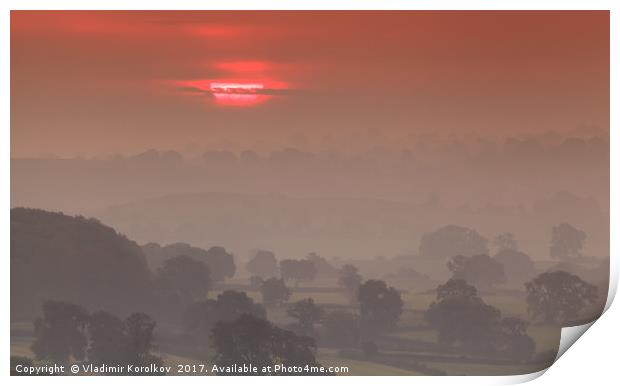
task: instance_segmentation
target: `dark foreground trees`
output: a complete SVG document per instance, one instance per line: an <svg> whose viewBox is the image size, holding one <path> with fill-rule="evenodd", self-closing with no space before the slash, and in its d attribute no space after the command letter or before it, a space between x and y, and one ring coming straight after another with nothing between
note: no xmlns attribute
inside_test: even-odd
<svg viewBox="0 0 620 386"><path fill-rule="evenodd" d="M190 303L206 298L211 285L210 272L206 264L190 256L182 255L165 260L162 265L157 271L154 282L154 296L158 318L178 324L180 316Z"/></svg>
<svg viewBox="0 0 620 386"><path fill-rule="evenodd" d="M563 271L555 271L551 272L544 272L525 284L527 295L526 299L528 306L528 311L534 320L540 320L547 323L553 323L564 324L573 321L579 317L581 312L589 305L595 303L598 297L598 290L596 286L586 282L577 276L573 274Z"/></svg>
<svg viewBox="0 0 620 386"><path fill-rule="evenodd" d="M535 350L535 343L526 333L528 324L523 320L511 317L502 319L500 311L496 308L487 304L479 297L475 288L462 280L452 279L438 287L436 301L431 304L426 313L425 317L430 326L438 332L439 343L459 347L464 353L477 356L494 356L517 360L525 360L530 358Z"/></svg>
<svg viewBox="0 0 620 386"><path fill-rule="evenodd" d="M116 364L142 366L153 364L157 366L163 365L162 359L151 354L153 334L156 322L144 313L134 313L124 320L105 312L96 312L91 317L89 325L90 345L88 352L88 359L90 363L112 365Z"/></svg>
<svg viewBox="0 0 620 386"><path fill-rule="evenodd" d="M315 358L316 345L314 339L308 337L298 336L292 332L281 329L273 325L268 321L248 314L244 314L236 320L229 322L218 322L213 330L212 337L213 347L215 351L214 362L217 366L225 367L246 364L258 366L259 372L250 375L270 375L259 371L266 366L271 366L272 372L276 363L285 366L298 366L303 368L307 366L319 366ZM310 375L307 371L301 371L290 375Z"/></svg>
<svg viewBox="0 0 620 386"><path fill-rule="evenodd" d="M199 355L204 355L207 351L212 329L219 322L229 322L234 320L244 314L249 314L262 319L266 318L266 313L264 308L260 304L256 304L245 292L230 290L222 292L216 299L209 299L191 304L186 310L184 319L185 325L185 329L200 346Z"/></svg>
<svg viewBox="0 0 620 386"><path fill-rule="evenodd" d="M202 262L188 256L182 255L165 260L162 266L157 272L156 283L159 290L166 292L166 295L174 297L180 304L187 304L192 301L206 297L211 285L211 281L209 268Z"/></svg>
<svg viewBox="0 0 620 386"><path fill-rule="evenodd" d="M494 307L486 304L478 295L474 287L459 279L451 279L445 284L438 287L436 301L429 306L425 316L428 323L439 332L438 339L440 344L449 345L459 344L468 352L474 353L485 349L477 346L486 343L488 333L500 320L500 311Z"/></svg>
<svg viewBox="0 0 620 386"><path fill-rule="evenodd" d="M35 340L31 347L36 359L41 360L48 360L58 363L67 363L70 359L79 360L84 359L88 342L86 330L89 322L89 316L86 310L79 306L74 304L57 301L48 301L43 304L43 316L34 320L34 330Z"/></svg>
<svg viewBox="0 0 620 386"><path fill-rule="evenodd" d="M143 313L134 313L124 320L112 314L102 311L95 312L91 315L78 305L56 301L46 301L43 306L43 316L35 320L35 339L32 348L37 360L46 360L58 363L66 363L71 360L86 360L91 363L112 365L119 364L125 365L132 364L137 366L154 364L159 366L163 363L161 359L151 354L153 334L156 323L147 315Z"/></svg>
<svg viewBox="0 0 620 386"><path fill-rule="evenodd" d="M360 326L364 336L371 337L379 333L392 329L398 321L403 311L403 302L399 293L396 289L387 286L384 281L374 280L368 280L358 288L358 299L360 306Z"/></svg>

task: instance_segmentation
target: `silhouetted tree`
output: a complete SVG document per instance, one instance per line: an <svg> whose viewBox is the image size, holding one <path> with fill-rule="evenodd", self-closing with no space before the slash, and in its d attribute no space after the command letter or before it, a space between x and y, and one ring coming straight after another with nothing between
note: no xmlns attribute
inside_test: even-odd
<svg viewBox="0 0 620 386"><path fill-rule="evenodd" d="M183 312L189 304L198 300L207 298L208 291L211 287L210 272L206 265L202 262L194 258L187 256L177 256L172 258L165 260L155 275L154 286L154 298L156 301L156 308L158 317L170 323L179 323Z"/></svg>
<svg viewBox="0 0 620 386"><path fill-rule="evenodd" d="M220 282L232 277L236 271L236 267L234 261L234 256L226 251L222 246L215 246L207 250L184 243L174 243L161 247L155 243L149 243L142 247L143 251L147 254L152 266L157 268L160 267L164 260L179 256L187 256L205 264L208 268L210 272L210 277L213 282Z"/></svg>
<svg viewBox="0 0 620 386"><path fill-rule="evenodd" d="M295 281L295 285L298 286L300 282L305 281L312 281L316 276L316 269L314 265L311 261L307 260L296 260L288 259L280 261L280 272L282 279L286 281L293 280Z"/></svg>
<svg viewBox="0 0 620 386"><path fill-rule="evenodd" d="M584 281L576 275L563 271L555 271L551 272L544 272L525 284L527 295L526 299L528 306L528 311L534 319L541 320L548 323L557 323L561 324L572 321L577 318L582 310L588 305L596 302L598 295L597 287Z"/></svg>
<svg viewBox="0 0 620 386"><path fill-rule="evenodd" d="M86 328L89 320L89 314L81 307L77 305L58 301L46 301L43 305L43 317L37 318L34 322L34 331L35 339L31 347L36 359L41 360L48 360L59 363L65 363L71 358L78 360L84 359L87 342Z"/></svg>
<svg viewBox="0 0 620 386"><path fill-rule="evenodd" d="M359 273L357 268L353 265L349 264L344 264L340 270L339 273L338 283L345 291L350 300L357 301L357 292L363 280L362 276Z"/></svg>
<svg viewBox="0 0 620 386"><path fill-rule="evenodd" d="M333 277L338 274L338 270L323 257L314 252L310 252L306 257L306 260L310 261L314 265L316 273L316 276L321 277Z"/></svg>
<svg viewBox="0 0 620 386"><path fill-rule="evenodd" d="M504 249L496 254L493 259L503 265L506 278L506 283L512 286L518 286L522 288L523 283L533 277L535 273L535 268L534 263L528 255L520 251Z"/></svg>
<svg viewBox="0 0 620 386"><path fill-rule="evenodd" d="M90 339L88 354L89 361L98 364L116 365L115 364L142 366L152 364L163 365L162 359L152 354L151 355L153 334L156 323L147 315L143 313L134 313L123 321L114 315L101 311L93 314L90 320L88 328Z"/></svg>
<svg viewBox="0 0 620 386"><path fill-rule="evenodd" d="M295 366L303 368L300 373L295 373L295 375L320 375L320 373L315 373L305 370L306 366L310 366L315 367L320 366L315 357L316 351L316 344L314 339L306 336L299 336L290 331L284 330L274 326L274 334L275 338L273 342L273 357L276 363L281 363L285 366Z"/></svg>
<svg viewBox="0 0 620 386"><path fill-rule="evenodd" d="M424 257L443 258L448 258L459 255L469 256L481 254L488 254L487 239L481 236L476 230L454 225L447 225L435 231L424 235L421 240L419 249L420 255Z"/></svg>
<svg viewBox="0 0 620 386"><path fill-rule="evenodd" d="M429 325L438 332L439 343L447 345L457 345L466 353L474 355L497 356L515 360L527 360L532 356L535 350L534 341L526 334L527 323L521 319L510 317L502 319L500 311L496 308L487 304L479 297L476 289L463 280L450 279L445 284L438 286L436 301L431 304L425 314L425 318Z"/></svg>
<svg viewBox="0 0 620 386"><path fill-rule="evenodd" d="M518 244L513 234L509 232L506 232L499 234L494 238L493 243L496 248L498 252L507 251L517 251L519 248Z"/></svg>
<svg viewBox="0 0 620 386"><path fill-rule="evenodd" d="M403 311L403 302L398 291L391 287L388 287L384 281L374 280L368 280L358 288L358 300L360 304L360 322L363 333L370 336L392 329L398 321Z"/></svg>
<svg viewBox="0 0 620 386"><path fill-rule="evenodd" d="M228 278L233 278L236 268L233 255L229 253L222 247L218 246L215 246L206 251L206 258L205 262L209 268L212 280L216 282L220 282Z"/></svg>
<svg viewBox="0 0 620 386"><path fill-rule="evenodd" d="M277 275L278 263L273 252L269 251L261 250L257 250L253 258L246 264L247 271L256 276L263 278L273 277Z"/></svg>
<svg viewBox="0 0 620 386"><path fill-rule="evenodd" d="M492 342L489 336L490 331L496 326L500 319L500 311L495 307L485 304L475 291L465 282L461 280L452 280L437 289L437 300L431 304L426 312L425 317L430 326L438 332L439 344L450 345L458 344L468 353L482 354L492 352Z"/></svg>
<svg viewBox="0 0 620 386"><path fill-rule="evenodd" d="M300 337L291 332L276 327L266 320L246 314L231 322L218 322L212 331L212 340L215 353L213 360L219 366L230 366L241 363L253 364L259 368L281 364L285 366L318 366L314 354L316 348L313 338ZM293 375L307 375L303 373L296 373ZM260 373L255 375L268 375Z"/></svg>
<svg viewBox="0 0 620 386"><path fill-rule="evenodd" d="M261 318L265 318L266 314L265 310L260 304L256 304L252 298L248 297L245 292L231 290L227 290L218 295L216 299L210 299L194 303L189 306L185 314L185 323L188 330L193 331L209 332L214 325L219 321L231 321L237 318L243 314L251 314Z"/></svg>
<svg viewBox="0 0 620 386"><path fill-rule="evenodd" d="M124 364L127 354L127 340L126 336L125 325L121 319L114 315L103 311L93 313L88 324L88 329L90 340L91 341L88 350L88 355L89 361L98 364L107 364L111 365L120 364Z"/></svg>
<svg viewBox="0 0 620 386"><path fill-rule="evenodd" d="M583 244L587 237L585 232L567 223L562 223L553 227L552 232L550 251L551 257L562 259L579 258L583 247Z"/></svg>
<svg viewBox="0 0 620 386"><path fill-rule="evenodd" d="M176 294L186 304L197 299L206 298L208 291L211 286L210 272L205 264L189 256L177 256L164 261L163 266L158 270L156 279L158 283L159 288L170 293Z"/></svg>
<svg viewBox="0 0 620 386"><path fill-rule="evenodd" d="M506 278L502 264L486 255L476 255L471 257L457 256L451 258L447 265L452 274L452 279L462 279L482 290L488 290L498 284L505 282Z"/></svg>
<svg viewBox="0 0 620 386"><path fill-rule="evenodd" d="M263 282L260 290L262 295L263 300L263 304L268 307L273 306L279 306L286 302L290 298L291 292L286 286L284 280L276 278L271 278Z"/></svg>
<svg viewBox="0 0 620 386"><path fill-rule="evenodd" d="M297 324L296 329L303 335L317 338L315 335L314 325L321 320L323 313L323 309L319 306L315 304L313 298L308 298L299 301L290 306L287 310L287 315L297 320Z"/></svg>
<svg viewBox="0 0 620 386"><path fill-rule="evenodd" d="M260 304L256 304L245 292L231 290L227 290L218 295L216 299L210 299L194 303L188 306L184 316L185 328L194 338L202 342L201 349L204 353L208 352L208 342L210 338L211 331L217 322L228 322L236 319L243 314L250 314L260 318L266 318L266 313L264 308Z"/></svg>
<svg viewBox="0 0 620 386"><path fill-rule="evenodd" d="M156 326L156 322L151 317L144 313L132 313L125 321L125 328L128 339L128 348L131 360L138 364L145 364L154 358L149 354L152 348L153 332Z"/></svg>
<svg viewBox="0 0 620 386"><path fill-rule="evenodd" d="M321 339L322 344L336 347L345 348L358 347L360 338L359 321L356 315L350 312L338 310L326 313L322 320Z"/></svg>

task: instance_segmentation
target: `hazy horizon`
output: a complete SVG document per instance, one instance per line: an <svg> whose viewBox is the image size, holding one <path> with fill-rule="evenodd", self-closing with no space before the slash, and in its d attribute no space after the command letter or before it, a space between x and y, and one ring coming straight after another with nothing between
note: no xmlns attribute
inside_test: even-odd
<svg viewBox="0 0 620 386"><path fill-rule="evenodd" d="M13 158L55 154L61 157L87 157L137 153L147 148L179 150L197 148L266 152L290 146L310 152L333 149L355 152L391 145L408 146L423 138L462 139L519 137L553 131L565 134L609 130L609 13L600 11L492 12L409 12L405 11L333 12L181 12L71 11L59 12L13 11L11 19L11 150ZM251 95L217 94L208 88L216 82L259 86L266 91Z"/></svg>

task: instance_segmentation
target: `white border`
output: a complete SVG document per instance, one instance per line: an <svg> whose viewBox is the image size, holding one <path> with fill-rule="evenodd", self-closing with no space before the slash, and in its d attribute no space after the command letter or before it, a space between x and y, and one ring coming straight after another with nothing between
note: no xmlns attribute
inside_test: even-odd
<svg viewBox="0 0 620 386"><path fill-rule="evenodd" d="M166 1L162 0L139 1L121 0L58 0L53 2L41 0L2 1L0 40L0 69L3 75L0 79L1 101L0 109L2 120L1 143L6 155L10 154L10 67L9 63L10 27L10 9L80 9L89 10L106 9L130 10L137 9L184 10L212 9L216 10L253 9L290 9L294 10L313 9L335 10L344 9L372 9L467 10L493 9L498 10L611 10L611 106L619 106L618 101L618 24L620 20L617 14L618 6L616 1L592 0L588 1L568 0L559 1L549 0L476 0L472 1L456 0L428 0L338 1L334 0L272 1L230 0L224 2L185 0ZM551 367L550 374L539 379L538 383L582 384L597 379L612 384L617 377L615 373L615 361L617 349L614 345L618 337L617 326L620 326L617 306L606 313L594 329L585 335L584 349L572 350ZM0 366L3 376L9 376L10 341L8 333L10 329L9 312L9 259L10 157L5 155L0 162L1 179L6 183L0 194L5 205L5 214L0 221L4 263L3 295L1 302L3 335L1 340L5 355ZM524 376L490 377L338 377L338 383L374 384L378 381L386 381L392 384L410 384L417 381L426 384L442 384L453 383L477 385L488 384L509 384L523 382L536 378L544 372ZM617 287L618 277L618 242L612 236L610 249L612 278L610 282L610 294L607 305L608 309ZM68 384L76 382L109 383L111 379L107 377L47 377L44 382ZM619 151L617 112L611 108L611 149ZM255 377L249 381L262 385L294 381L283 377ZM618 234L618 205L613 199L610 204L611 216L611 234ZM611 172L611 197L619 197L618 176ZM24 377L11 377L11 383L30 383L42 378ZM314 377L295 377L294 382L303 385L318 382ZM173 382L205 383L202 377L177 378ZM223 384L237 383L247 378L221 377L216 382ZM157 384L169 383L170 379L166 377L150 377L147 382ZM618 154L611 150L611 170L618 171ZM113 381L129 382L135 379L124 377Z"/></svg>

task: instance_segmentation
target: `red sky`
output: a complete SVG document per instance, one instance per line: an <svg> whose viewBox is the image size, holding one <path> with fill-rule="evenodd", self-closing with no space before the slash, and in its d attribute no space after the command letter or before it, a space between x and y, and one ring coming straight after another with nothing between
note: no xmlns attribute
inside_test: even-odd
<svg viewBox="0 0 620 386"><path fill-rule="evenodd" d="M137 152L150 148L166 149L207 148L268 150L288 146L311 150L348 146L371 147L387 139L402 145L426 133L448 137L482 135L506 136L551 130L572 131L580 127L595 126L607 131L609 124L609 12L216 12L212 11L176 12L38 12L18 11L11 14L11 99L13 156L38 156L43 154L96 156ZM210 90L211 84L260 84L263 91L238 97L242 103L221 103Z"/></svg>

